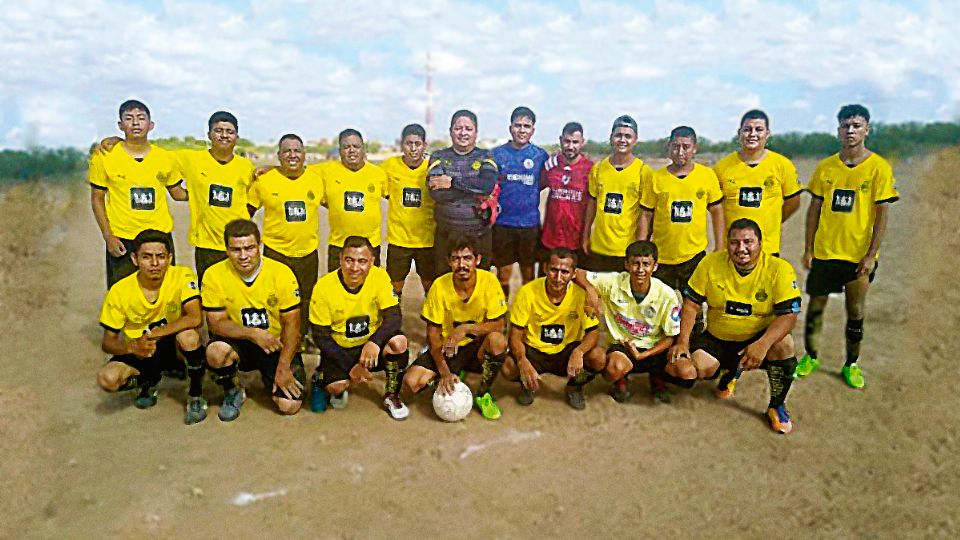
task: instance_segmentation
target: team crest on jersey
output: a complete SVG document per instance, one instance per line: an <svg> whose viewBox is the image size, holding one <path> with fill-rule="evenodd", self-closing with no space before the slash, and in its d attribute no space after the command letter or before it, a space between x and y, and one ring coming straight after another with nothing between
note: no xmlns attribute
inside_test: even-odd
<svg viewBox="0 0 960 540"><path fill-rule="evenodd" d="M175 302L171 302L167 304L166 308L166 312L169 313L176 313L179 308L179 304Z"/></svg>
<svg viewBox="0 0 960 540"><path fill-rule="evenodd" d="M534 166L534 162L531 158L527 158L523 160L523 165L525 169L532 169Z"/></svg>
<svg viewBox="0 0 960 540"><path fill-rule="evenodd" d="M272 308L277 306L279 301L278 297L274 294L270 294L272 295L269 295L266 302L268 306Z"/></svg>
<svg viewBox="0 0 960 540"><path fill-rule="evenodd" d="M760 289L755 295L755 299L758 301L762 302L767 300L768 299L768 295L764 289Z"/></svg>
<svg viewBox="0 0 960 540"><path fill-rule="evenodd" d="M680 321L681 308L678 306L676 306L671 309L670 317L673 322L679 323Z"/></svg>
<svg viewBox="0 0 960 540"><path fill-rule="evenodd" d="M696 193L696 197L699 199L703 199L704 195L705 197L705 192L703 189L699 189Z"/></svg>
<svg viewBox="0 0 960 540"><path fill-rule="evenodd" d="M561 177L561 183L564 185L568 185L571 179L571 178L570 174L566 173L564 173Z"/></svg>
<svg viewBox="0 0 960 540"><path fill-rule="evenodd" d="M164 174L161 172L157 172L156 179L158 181L163 182L165 178Z"/></svg>
<svg viewBox="0 0 960 540"><path fill-rule="evenodd" d="M474 170L479 170L481 167L481 162L480 160L476 160L471 164L471 168Z"/></svg>
<svg viewBox="0 0 960 540"><path fill-rule="evenodd" d="M297 298L301 298L301 293L299 288L296 288L294 291L294 296Z"/></svg>
<svg viewBox="0 0 960 540"><path fill-rule="evenodd" d="M769 177L764 180L763 186L764 184L764 187L769 188L773 187L774 183L774 179L771 177Z"/></svg>
<svg viewBox="0 0 960 540"><path fill-rule="evenodd" d="M313 191L311 190L310 189L307 193L307 199L312 201L313 200L315 199L315 195Z"/></svg>
<svg viewBox="0 0 960 540"><path fill-rule="evenodd" d="M199 290L198 284L194 281L190 281L189 283L188 281L188 288L192 290Z"/></svg>
<svg viewBox="0 0 960 540"><path fill-rule="evenodd" d="M860 187L860 191L866 193L870 188L870 180L867 180L862 183Z"/></svg>
<svg viewBox="0 0 960 540"><path fill-rule="evenodd" d="M375 192L375 188L374 184L370 183L367 187L367 191L372 194L373 193Z"/></svg>
<svg viewBox="0 0 960 540"><path fill-rule="evenodd" d="M644 310L644 316L652 319L656 314L656 309L652 306L647 306Z"/></svg>
<svg viewBox="0 0 960 540"><path fill-rule="evenodd" d="M568 320L572 321L576 321L577 320L579 316L577 312L575 311L571 311L568 316Z"/></svg>

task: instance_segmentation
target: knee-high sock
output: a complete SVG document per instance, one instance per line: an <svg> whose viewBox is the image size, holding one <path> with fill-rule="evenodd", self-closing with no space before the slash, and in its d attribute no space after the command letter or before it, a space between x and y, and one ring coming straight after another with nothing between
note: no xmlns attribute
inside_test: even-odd
<svg viewBox="0 0 960 540"><path fill-rule="evenodd" d="M776 407L784 404L793 380L793 376L797 363L797 359L794 357L783 360L766 362L766 369L770 386L770 398L769 407Z"/></svg>
<svg viewBox="0 0 960 540"><path fill-rule="evenodd" d="M399 392L402 379L403 371L407 364L408 353L401 353L399 354L385 354L385 362L384 366L386 374L385 394L395 394Z"/></svg>
<svg viewBox="0 0 960 540"><path fill-rule="evenodd" d="M477 395L481 396L485 393L489 391L507 356L506 352L496 355L486 355L483 361L482 368L481 380Z"/></svg>
<svg viewBox="0 0 960 540"><path fill-rule="evenodd" d="M806 353L813 358L818 358L818 351L823 318L823 310L816 310L810 309L807 313L805 318L804 335L804 341Z"/></svg>
<svg viewBox="0 0 960 540"><path fill-rule="evenodd" d="M850 365L857 362L860 354L860 349L863 338L863 319L847 319L845 335L846 341L846 361L845 365Z"/></svg>
<svg viewBox="0 0 960 540"><path fill-rule="evenodd" d="M231 365L219 368L210 368L215 382L223 388L224 392L228 392L234 389L239 384L238 375L238 367L235 363Z"/></svg>
<svg viewBox="0 0 960 540"><path fill-rule="evenodd" d="M205 347L201 345L200 347L192 351L183 351L187 366L187 373L189 381L189 388L188 395L191 397L200 397L202 393L202 385L206 367L205 360Z"/></svg>

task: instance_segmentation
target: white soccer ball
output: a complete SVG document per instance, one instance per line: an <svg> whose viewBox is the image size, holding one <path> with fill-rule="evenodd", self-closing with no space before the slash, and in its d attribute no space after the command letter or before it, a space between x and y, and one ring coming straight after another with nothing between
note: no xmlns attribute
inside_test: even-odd
<svg viewBox="0 0 960 540"><path fill-rule="evenodd" d="M435 392L432 401L434 409L438 417L447 422L456 422L462 420L470 413L473 403L473 396L469 387L461 381L458 381L452 394L444 394L439 387Z"/></svg>

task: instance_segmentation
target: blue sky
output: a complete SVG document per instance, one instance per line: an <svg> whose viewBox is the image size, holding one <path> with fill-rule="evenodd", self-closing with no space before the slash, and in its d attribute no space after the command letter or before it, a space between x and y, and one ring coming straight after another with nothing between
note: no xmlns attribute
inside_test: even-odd
<svg viewBox="0 0 960 540"><path fill-rule="evenodd" d="M85 145L116 131L116 106L126 98L139 98L152 107L156 136L183 135L204 136L207 116L224 108L239 116L241 136L269 143L285 132L297 132L309 140L333 136L345 127L359 128L370 140L393 141L405 123L425 121L424 64L429 53L433 67L435 136L442 136L451 112L464 106L479 113L481 137L506 138L509 112L517 105L528 105L538 113L536 142L553 143L565 121L580 120L591 139L606 139L612 118L628 112L639 121L641 139L664 137L675 125L688 124L710 139L730 138L743 111L760 106L772 116L772 131L832 131L837 107L848 102L864 102L879 122L956 120L960 115L960 1L748 1L474 1L424 0L414 3L275 0L186 2L182 1L77 0L73 2L0 0L0 147Z"/></svg>

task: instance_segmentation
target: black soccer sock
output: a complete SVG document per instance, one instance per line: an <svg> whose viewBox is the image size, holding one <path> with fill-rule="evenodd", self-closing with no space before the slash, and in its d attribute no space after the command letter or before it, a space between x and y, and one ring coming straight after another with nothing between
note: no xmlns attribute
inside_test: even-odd
<svg viewBox="0 0 960 540"><path fill-rule="evenodd" d="M205 347L201 345L200 347L192 351L182 351L186 361L189 384L188 396L192 397L200 397L202 394L202 385L206 367L205 358Z"/></svg>
<svg viewBox="0 0 960 540"><path fill-rule="evenodd" d="M769 407L773 408L784 404L793 381L793 375L797 365L797 361L796 356L788 359L775 361L766 361L766 370L770 387L770 398Z"/></svg>
<svg viewBox="0 0 960 540"><path fill-rule="evenodd" d="M845 335L846 341L846 361L845 365L849 366L857 362L859 358L861 343L863 339L863 327L864 319L847 319Z"/></svg>
<svg viewBox="0 0 960 540"><path fill-rule="evenodd" d="M227 366L219 368L210 368L210 370L213 374L214 381L223 388L224 392L230 392L239 385L238 376L238 368L236 364L232 364Z"/></svg>
<svg viewBox="0 0 960 540"><path fill-rule="evenodd" d="M385 394L395 394L399 392L403 375L403 371L407 364L408 356L406 352L398 354L385 354L385 362L384 366L386 374Z"/></svg>
<svg viewBox="0 0 960 540"><path fill-rule="evenodd" d="M571 387L580 388L594 380L600 372L591 368L588 366L584 366L583 370L575 377L570 378L568 381L567 386Z"/></svg>
<svg viewBox="0 0 960 540"><path fill-rule="evenodd" d="M731 382L738 377L740 370L738 369L733 369L729 370L724 370L720 376L718 383L717 388L721 390L726 390L729 386Z"/></svg>
<svg viewBox="0 0 960 540"><path fill-rule="evenodd" d="M489 391L502 366L506 359L507 353L505 352L494 356L487 354L483 361L481 379L477 395L481 396Z"/></svg>
<svg viewBox="0 0 960 540"><path fill-rule="evenodd" d="M818 348L823 319L823 310L815 310L811 309L806 314L804 330L804 342L806 354L813 358L818 358Z"/></svg>
<svg viewBox="0 0 960 540"><path fill-rule="evenodd" d="M118 387L117 391L119 392L133 390L140 387L138 375L131 375Z"/></svg>

